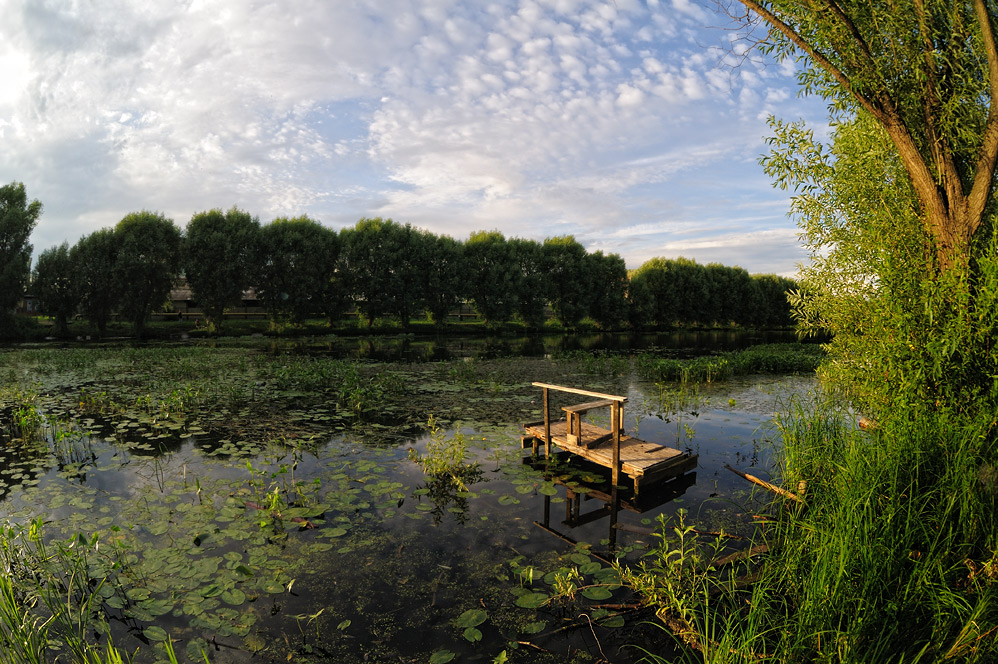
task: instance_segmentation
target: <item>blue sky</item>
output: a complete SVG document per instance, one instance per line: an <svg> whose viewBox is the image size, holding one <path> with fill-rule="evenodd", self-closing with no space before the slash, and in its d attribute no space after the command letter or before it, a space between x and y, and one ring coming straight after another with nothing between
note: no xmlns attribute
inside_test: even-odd
<svg viewBox="0 0 998 664"><path fill-rule="evenodd" d="M464 240L471 231L497 229L508 235L538 239L571 233L590 250L619 253L632 269L653 256L680 256L791 276L804 258L788 208L788 195L773 188L758 164L770 115L825 124L821 101L798 99L792 65L740 57L742 45L727 18L686 0L280 0L0 0L0 184L20 180L45 209L32 238L36 252L117 222L130 211L159 210L183 227L194 212L237 205L267 222L278 216L308 215L335 229L378 215Z"/></svg>

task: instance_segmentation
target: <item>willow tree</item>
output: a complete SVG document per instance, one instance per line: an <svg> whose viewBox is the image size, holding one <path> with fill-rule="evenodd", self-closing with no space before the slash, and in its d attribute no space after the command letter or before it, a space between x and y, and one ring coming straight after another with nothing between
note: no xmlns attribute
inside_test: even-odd
<svg viewBox="0 0 998 664"><path fill-rule="evenodd" d="M170 292L179 275L181 264L181 231L172 220L159 213L141 211L126 215L115 227L114 232L118 245L113 271L120 297L121 313L132 323L136 338L144 337L146 323L151 313L161 308L169 300Z"/></svg>
<svg viewBox="0 0 998 664"><path fill-rule="evenodd" d="M30 235L36 224L43 206L36 200L29 203L23 183L13 183L0 187L0 337L12 330L12 312L22 297L29 278L32 246L29 241Z"/></svg>
<svg viewBox="0 0 998 664"><path fill-rule="evenodd" d="M800 61L803 91L818 94L832 102L832 138L823 145L803 124L774 122L773 150L763 163L778 185L795 191L792 207L812 259L804 268L795 307L804 329L824 328L834 332L829 359L821 369L856 408L880 421L875 431L863 434L839 425L826 411L787 414L780 472L783 484L804 493L802 510L780 510L764 535L772 550L744 616L742 597L725 626L743 642L730 652L776 653L773 661L943 661L994 662L998 656L998 577L982 578L975 570L998 563L998 522L994 519L998 482L998 343L998 234L995 221L995 165L998 152L998 51L993 33L997 8L993 0L946 1L740 0L769 31L762 48Z"/></svg>
<svg viewBox="0 0 998 664"><path fill-rule="evenodd" d="M184 265L187 281L193 292L194 297L204 312L208 330L212 332L220 331L225 308L239 305L244 290L251 285L255 254L260 230L259 221L246 212L234 207L225 212L215 209L194 214L187 226L184 247Z"/></svg>
<svg viewBox="0 0 998 664"><path fill-rule="evenodd" d="M944 270L967 261L974 240L992 206L998 153L998 110L992 101L998 96L998 47L994 28L998 7L993 0L916 0L910 4L880 0L858 3L829 0L738 0L750 11L744 20L765 22L769 34L761 46L781 58L795 58L804 65L798 77L805 92L814 92L832 101L841 110L866 113L881 127L892 144L913 188L936 268Z"/></svg>
<svg viewBox="0 0 998 664"><path fill-rule="evenodd" d="M834 0L789 1L738 0L751 11L743 17L769 29L762 49L801 62L799 78L803 90L830 100L835 128L830 145L821 146L803 125L775 122L774 150L764 164L779 186L796 190L794 209L813 259L804 269L804 289L794 304L805 329L825 328L835 333L832 368L857 405L872 411L899 412L892 404L900 394L942 408L975 401L998 402L991 377L998 368L989 340L998 323L990 314L994 300L988 285L995 252L995 171L998 154L998 49L994 29L998 8L994 0L841 3Z"/></svg>

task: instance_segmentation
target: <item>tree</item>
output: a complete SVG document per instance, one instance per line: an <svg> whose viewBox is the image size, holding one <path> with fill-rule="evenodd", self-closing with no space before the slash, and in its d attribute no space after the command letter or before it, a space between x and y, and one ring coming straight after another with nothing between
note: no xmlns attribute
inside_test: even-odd
<svg viewBox="0 0 998 664"><path fill-rule="evenodd" d="M239 305L242 292L250 286L260 227L259 221L246 212L234 207L224 213L219 209L196 213L187 225L184 247L184 268L186 277L194 298L204 312L209 331L220 331L225 307Z"/></svg>
<svg viewBox="0 0 998 664"><path fill-rule="evenodd" d="M824 146L803 125L774 122L773 150L763 163L778 185L796 192L791 206L812 257L791 300L802 331L831 330L830 356L820 369L824 386L843 399L846 419L858 411L876 419L875 431L857 432L826 406L813 415L791 414L784 441L783 482L807 492L805 509L774 519L766 534L774 552L752 593L751 616L734 606L728 626L752 625L752 635L781 634L763 648L783 661L902 661L994 661L998 614L993 585L968 582L967 568L995 559L998 523L993 517L998 483L995 413L998 408L998 236L994 195L998 129L998 47L994 36L995 0L902 3L817 0L810 2L740 0L770 25L769 47L781 56L801 56L803 88L833 101L834 134Z"/></svg>
<svg viewBox="0 0 998 664"><path fill-rule="evenodd" d="M448 236L436 236L424 231L423 242L428 246L428 266L425 272L424 292L428 311L435 325L442 326L451 311L462 304L465 296L467 275L463 244Z"/></svg>
<svg viewBox="0 0 998 664"><path fill-rule="evenodd" d="M150 314L165 304L180 271L181 232L171 220L159 213L143 211L126 215L115 228L118 244L118 254L114 264L114 271L123 315L132 323L136 337L143 338L145 331L145 324Z"/></svg>
<svg viewBox="0 0 998 664"><path fill-rule="evenodd" d="M509 243L499 231L479 231L471 234L465 245L469 275L469 295L479 313L485 318L486 324L493 327L508 322L517 308L517 296L519 267Z"/></svg>
<svg viewBox="0 0 998 664"><path fill-rule="evenodd" d="M77 283L77 270L71 257L68 243L64 242L60 246L47 249L39 255L33 273L32 286L43 312L51 315L55 318L54 333L61 336L68 334L68 318L74 314L79 302L79 289Z"/></svg>
<svg viewBox="0 0 998 664"><path fill-rule="evenodd" d="M790 306L788 302L788 294L797 289L797 283L792 280L774 275L752 275L754 297L749 298L753 305L754 313L748 320L753 324L760 327L790 327L793 323Z"/></svg>
<svg viewBox="0 0 998 664"><path fill-rule="evenodd" d="M916 2L903 10L893 2L843 3L836 0L739 0L770 27L764 47L782 58L796 57L806 63L799 76L803 89L832 100L843 113L864 113L881 128L889 140L911 186L925 236L925 249L934 258L928 267L943 270L966 263L976 234L993 208L998 140L998 51L994 28L997 11L989 0L950 2Z"/></svg>
<svg viewBox="0 0 998 664"><path fill-rule="evenodd" d="M698 322L703 319L708 295L706 273L704 268L691 259L681 257L677 259L653 258L643 264L633 275L632 281L640 283L639 289L646 289L651 299L649 317L660 326L668 326Z"/></svg>
<svg viewBox="0 0 998 664"><path fill-rule="evenodd" d="M28 202L23 183L14 182L0 188L0 336L11 329L12 323L11 315L22 297L29 278L32 246L28 241L42 210L42 204L36 200Z"/></svg>
<svg viewBox="0 0 998 664"><path fill-rule="evenodd" d="M757 293L753 279L746 270L739 267L729 267L714 262L705 266L708 295L706 301L707 306L702 322L706 324L715 323L722 325L737 324L751 324L754 313L755 297ZM783 298L784 309L788 311L785 294Z"/></svg>
<svg viewBox="0 0 998 664"><path fill-rule="evenodd" d="M304 215L296 218L279 217L263 227L259 235L260 241L257 262L257 281L260 296L271 316L273 324L284 322L301 325L310 314L322 312L330 298L329 290L336 275L340 247L339 234Z"/></svg>
<svg viewBox="0 0 998 664"><path fill-rule="evenodd" d="M589 315L605 330L615 329L622 321L627 320L628 308L627 296L629 283L626 265L623 259L617 254L604 254L601 250L586 256L586 271L592 284L588 305Z"/></svg>
<svg viewBox="0 0 998 664"><path fill-rule="evenodd" d="M550 276L542 245L535 240L512 238L507 241L514 267L513 280L515 287L516 312L527 326L537 329L542 328L546 320L546 309L550 296Z"/></svg>
<svg viewBox="0 0 998 664"><path fill-rule="evenodd" d="M98 336L103 337L106 333L107 324L119 304L120 298L119 285L115 277L115 267L119 250L119 238L113 230L106 228L82 237L70 251L70 259L75 268L80 306L84 315L96 329Z"/></svg>
<svg viewBox="0 0 998 664"><path fill-rule="evenodd" d="M570 328L576 327L583 317L587 316L589 295L592 289L586 263L587 251L572 235L546 238L543 245L543 253L549 281L549 291L552 308L555 315L564 326Z"/></svg>
<svg viewBox="0 0 998 664"><path fill-rule="evenodd" d="M431 246L426 237L408 224L401 225L389 219L360 219L354 228L344 234L344 264L351 283L351 291L357 299L357 306L367 317L369 327L377 317L396 316L406 328L413 316L425 307L424 288Z"/></svg>

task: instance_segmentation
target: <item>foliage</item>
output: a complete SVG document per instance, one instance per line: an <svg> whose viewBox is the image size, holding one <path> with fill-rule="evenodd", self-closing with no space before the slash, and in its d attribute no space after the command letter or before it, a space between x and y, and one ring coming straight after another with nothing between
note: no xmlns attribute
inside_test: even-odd
<svg viewBox="0 0 998 664"><path fill-rule="evenodd" d="M30 235L42 211L42 205L36 200L29 203L23 183L14 182L0 187L0 338L10 331L11 322L10 316L22 297L30 275L30 266L32 246L29 242Z"/></svg>
<svg viewBox="0 0 998 664"><path fill-rule="evenodd" d="M425 280L423 290L428 312L435 326L442 326L451 312L463 303L466 291L467 267L464 254L464 245L450 237L445 235L438 236L424 231L421 242L426 246L428 262L423 276Z"/></svg>
<svg viewBox="0 0 998 664"><path fill-rule="evenodd" d="M617 254L605 254L601 251L597 251L586 256L586 270L592 285L589 295L588 315L604 330L615 330L628 316L628 277L625 261Z"/></svg>
<svg viewBox="0 0 998 664"><path fill-rule="evenodd" d="M120 297L120 285L115 278L115 268L120 246L120 239L112 229L102 229L82 237L70 250L71 261L75 267L78 292L82 312L102 338L106 333L107 325L118 304Z"/></svg>
<svg viewBox="0 0 998 664"><path fill-rule="evenodd" d="M55 317L55 333L60 336L68 333L67 321L74 314L79 302L77 279L77 269L71 257L68 243L64 243L56 247L47 249L39 255L33 273L32 288L39 301L42 311Z"/></svg>
<svg viewBox="0 0 998 664"><path fill-rule="evenodd" d="M466 484L479 475L478 463L468 461L468 441L458 426L452 436L448 437L445 430L441 427L435 417L431 415L427 423L431 437L426 446L426 452L422 455L410 448L409 458L419 464L426 474L434 478L446 478L449 482L463 490L467 490Z"/></svg>
<svg viewBox="0 0 998 664"><path fill-rule="evenodd" d="M49 653L63 653L79 664L119 664L129 660L110 641L105 601L123 591L119 588L116 571L126 564L122 551L113 540L104 544L98 535L87 537L78 533L68 540L45 543L42 520L36 520L26 527L7 524L0 525L0 637L0 664L43 664L49 660ZM166 650L170 663L177 664L177 658L168 640ZM60 654L55 661L62 661Z"/></svg>
<svg viewBox="0 0 998 664"><path fill-rule="evenodd" d="M259 294L275 325L283 323L302 325L309 314L322 311L331 299L328 290L338 284L335 280L340 243L338 234L306 216L293 218L279 217L261 228L256 280Z"/></svg>
<svg viewBox="0 0 998 664"><path fill-rule="evenodd" d="M519 238L507 239L513 262L516 308L516 312L521 320L530 328L539 329L543 327L546 319L546 309L552 290L549 280L548 264L543 246L534 240Z"/></svg>
<svg viewBox="0 0 998 664"><path fill-rule="evenodd" d="M283 390L320 391L334 396L336 405L359 415L379 408L387 396L402 389L396 376L390 372L382 372L375 376L362 375L356 363L328 358L288 357L280 360L271 370L272 379L277 387Z"/></svg>
<svg viewBox="0 0 998 664"><path fill-rule="evenodd" d="M670 259L652 258L631 275L632 323L642 324L653 320L658 326L733 324L747 326L770 327L788 326L791 322L787 295L796 285L792 280L771 275L749 275L744 269L713 264L703 266L687 258Z"/></svg>
<svg viewBox="0 0 998 664"><path fill-rule="evenodd" d="M586 250L572 235L545 239L543 246L543 253L547 278L550 284L550 301L556 317L566 328L574 328L589 311L588 302L596 284L591 279L586 258Z"/></svg>
<svg viewBox="0 0 998 664"><path fill-rule="evenodd" d="M647 353L639 355L636 360L637 369L642 375L655 380L710 382L726 379L734 375L762 374L805 373L815 372L826 356L824 348L817 344L794 343L790 344L761 344L737 351L732 351L718 355L706 355L688 359L663 358Z"/></svg>
<svg viewBox="0 0 998 664"><path fill-rule="evenodd" d="M993 347L998 293L998 239L994 231L994 173L998 142L998 48L993 33L995 10L988 2L918 3L906 9L893 4L741 0L770 27L764 47L786 58L803 54L802 87L832 100L836 120L831 145L823 147L803 125L775 122L774 150L763 163L778 185L797 192L792 205L813 258L792 301L805 333L825 329L835 334L821 372L836 401L790 411L782 421L785 454L782 483L802 500L774 500L762 538L771 553L744 581L705 595L691 622L704 661L731 661L732 656L786 662L993 661L998 653L998 587L993 569L998 555L995 476L998 357ZM855 408L877 419L868 433L851 424Z"/></svg>
<svg viewBox="0 0 998 664"><path fill-rule="evenodd" d="M361 219L353 228L343 232L343 245L344 269L350 280L350 290L356 299L358 309L365 314L369 328L376 319L396 315L405 328L416 313L425 307L424 287L431 256L432 246L428 236L412 228L410 224L400 225L390 219Z"/></svg>
<svg viewBox="0 0 998 664"><path fill-rule="evenodd" d="M223 312L226 307L238 305L243 291L251 285L255 266L254 262L260 227L259 222L246 212L234 207L224 213L219 209L196 213L187 225L183 248L184 270L187 282L198 305L203 310L209 331L213 332L221 329Z"/></svg>
<svg viewBox="0 0 998 664"><path fill-rule="evenodd" d="M518 305L517 295L518 291L520 270L509 241L498 231L479 231L471 234L465 246L470 277L468 281L469 295L479 313L485 318L486 324L493 327L509 321Z"/></svg>
<svg viewBox="0 0 998 664"><path fill-rule="evenodd" d="M146 211L126 215L117 225L114 232L117 237L118 251L113 270L120 299L122 313L133 325L137 337L143 338L145 324L151 312L160 308L169 298L170 291L179 274L181 254L181 233L172 221L161 214Z"/></svg>
<svg viewBox="0 0 998 664"><path fill-rule="evenodd" d="M906 176L904 185L912 194L910 206L916 209L926 240L917 248L934 267L944 271L966 262L979 229L986 233L994 207L995 169L998 156L998 114L995 107L998 84L998 47L993 24L997 10L986 0L951 3L917 3L907 11L900 11L892 1L847 5L825 0L812 4L786 0L740 0L770 27L763 48L781 59L793 58L804 63L798 75L804 93L815 93L832 101L834 109L844 117L866 116L888 140Z"/></svg>

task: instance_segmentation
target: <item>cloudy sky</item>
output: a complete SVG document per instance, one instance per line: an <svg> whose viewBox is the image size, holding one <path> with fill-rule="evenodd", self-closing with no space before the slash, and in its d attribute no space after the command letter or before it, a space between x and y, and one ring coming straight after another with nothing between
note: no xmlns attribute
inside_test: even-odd
<svg viewBox="0 0 998 664"><path fill-rule="evenodd" d="M759 166L769 114L823 123L823 105L797 97L792 67L740 56L741 43L726 17L684 0L0 0L0 184L20 180L45 209L32 238L36 252L115 223L128 212L146 209L163 212L183 227L194 212L237 205L267 222L276 217L306 214L333 228L353 225L360 217L388 217L460 239L482 229L533 239L572 234L589 249L620 253L632 269L653 256L682 256L790 276L804 256L787 212L787 195L773 188Z"/></svg>

